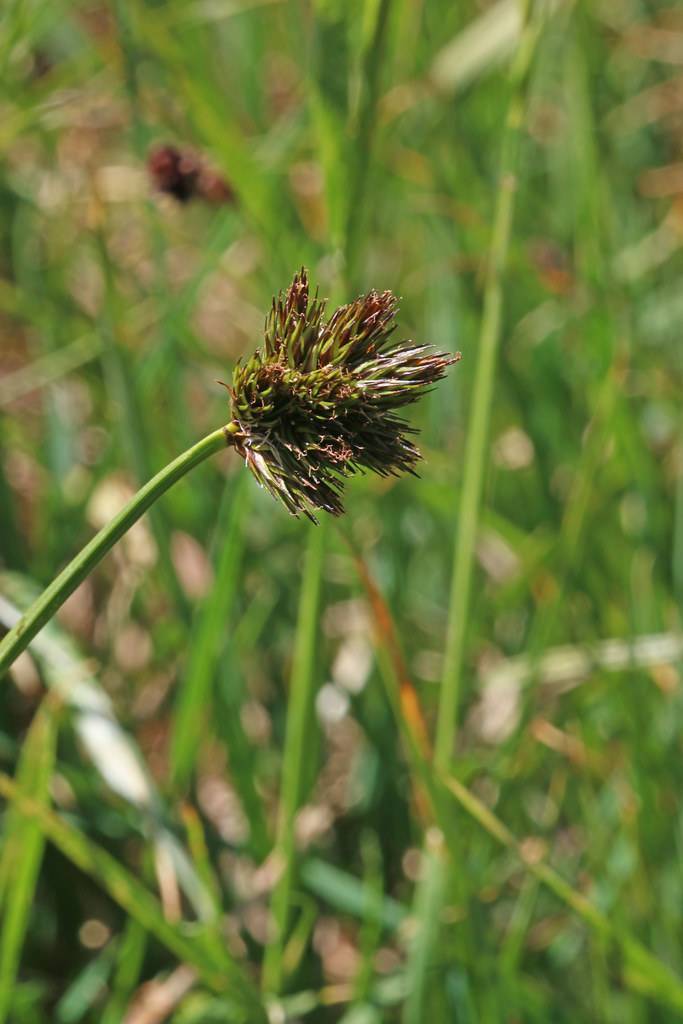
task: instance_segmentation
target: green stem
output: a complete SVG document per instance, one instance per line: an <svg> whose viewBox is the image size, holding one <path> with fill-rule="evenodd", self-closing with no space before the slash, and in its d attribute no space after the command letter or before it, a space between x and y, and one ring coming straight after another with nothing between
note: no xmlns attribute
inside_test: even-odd
<svg viewBox="0 0 683 1024"><path fill-rule="evenodd" d="M345 241L346 279L349 288L354 289L358 257L362 239L362 228L372 144L376 122L380 83L386 46L391 0L379 0L373 35L363 60L363 94L358 120L355 142L355 162L350 176L349 199Z"/></svg>
<svg viewBox="0 0 683 1024"><path fill-rule="evenodd" d="M157 299L159 336L156 342L146 354L142 363L144 377L139 386L144 392L145 381L158 380L165 367L183 364L178 344L179 318L175 316L173 306L174 298L169 285L166 244L158 211L152 198L148 196L143 205L146 218L155 273L154 287ZM123 77L130 113L131 139L134 153L141 166L145 162L150 133L145 123L138 79L138 70L142 56L129 5L122 0L117 0L113 5L123 63ZM182 374L166 373L164 383L172 403L182 400ZM186 433L186 424L183 417L171 417L168 426L178 447L185 445L189 439ZM150 371L150 364L155 364L156 378Z"/></svg>
<svg viewBox="0 0 683 1024"><path fill-rule="evenodd" d="M385 609L392 634L394 630L390 609L382 602L381 609L372 597L373 583L366 574L360 575L369 598L378 638L377 654L390 704L399 730L404 738L409 765L412 772L425 786L434 818L443 836L451 860L456 869L462 864L460 845L453 842L453 812L444 799L449 793L462 809L494 839L517 856L526 871L548 889L598 934L607 939L621 950L624 960L624 981L628 987L674 1007L679 1011L683 1010L683 982L670 967L649 951L646 946L618 921L605 914L580 891L575 888L537 854L533 847L520 841L501 819L464 785L448 772L442 772L430 762L415 730L415 724L402 713L399 695L403 675L397 671L396 655L401 656L400 645L390 644L387 639L387 626L378 622L378 612ZM410 994L407 1007L411 1006L414 997Z"/></svg>
<svg viewBox="0 0 683 1024"><path fill-rule="evenodd" d="M20 654L76 588L90 573L103 557L157 499L176 482L197 465L230 443L226 428L220 428L205 437L166 466L137 492L118 514L104 527L91 540L41 594L16 625L0 643L0 679Z"/></svg>
<svg viewBox="0 0 683 1024"><path fill-rule="evenodd" d="M498 348L501 333L503 301L503 274L507 258L514 211L518 144L524 109L523 83L530 65L539 25L530 22L523 34L510 76L513 93L509 105L503 132L498 189L485 284L483 311L468 428L449 607L446 647L435 742L435 765L441 772L448 769L456 726L475 549L486 464L487 444Z"/></svg>
<svg viewBox="0 0 683 1024"><path fill-rule="evenodd" d="M216 561L215 582L192 627L187 661L176 702L169 754L169 776L174 788L179 791L186 789L196 764L196 755L206 734L207 722L216 719L214 714L218 670L225 641L226 625L230 620L239 586L241 561L244 551L244 516L248 494L246 474L241 474L233 489L229 484L218 515L217 530L219 545Z"/></svg>
<svg viewBox="0 0 683 1024"><path fill-rule="evenodd" d="M300 595L296 638L293 659L282 767L282 779L276 852L281 866L281 874L272 895L271 908L273 934L265 952L262 982L264 992L278 993L282 985L284 972L283 957L290 922L292 895L295 879L295 821L305 790L306 776L310 769L310 742L316 686L315 659L321 584L327 526L324 520L310 535Z"/></svg>
<svg viewBox="0 0 683 1024"><path fill-rule="evenodd" d="M654 955L636 938L616 921L609 918L594 903L572 886L546 862L529 855L514 834L494 813L456 778L450 777L441 780L463 809L498 842L517 855L527 871L589 925L595 931L620 947L631 972L627 980L628 984L654 998L662 999L679 1010L683 1010L683 983L668 966Z"/></svg>
<svg viewBox="0 0 683 1024"><path fill-rule="evenodd" d="M227 1019L247 1021L251 1024L267 1024L267 1018L257 992L241 965L231 955L226 947L217 955L198 934L180 922L176 923L167 919L158 900L140 879L126 869L107 851L78 830L68 821L36 800L4 774L0 772L0 797L12 802L12 808L41 832L72 864L95 881L124 912L129 921L134 919L160 943L183 963L194 968L202 982L212 991L222 996L233 1015Z"/></svg>

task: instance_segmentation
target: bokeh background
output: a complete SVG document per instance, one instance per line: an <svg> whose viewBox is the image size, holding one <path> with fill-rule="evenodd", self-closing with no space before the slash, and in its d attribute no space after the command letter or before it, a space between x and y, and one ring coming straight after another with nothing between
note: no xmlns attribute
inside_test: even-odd
<svg viewBox="0 0 683 1024"><path fill-rule="evenodd" d="M0 619L5 627L145 478L229 416L225 389L235 360L258 345L268 305L302 264L334 304L376 287L401 295L400 334L464 356L412 416L425 457L420 479L351 481L345 520L316 528L287 516L228 453L213 459L173 489L77 592L0 687L0 767L33 802L4 800L0 871L0 1020L29 1024L257 1021L260 978L272 1022L669 1022L683 1015L682 739L683 443L680 400L683 244L683 13L676 3L612 0L519 4L510 0L291 0L8 0L0 24L0 447ZM444 687L456 674L455 715L445 717L440 766L429 761ZM496 340L489 395L476 388L480 355ZM462 503L477 510L477 471L483 488L474 531L463 527ZM465 583L450 596L459 543ZM447 638L461 629L462 645L444 666ZM189 197L177 198L178 156Z"/></svg>

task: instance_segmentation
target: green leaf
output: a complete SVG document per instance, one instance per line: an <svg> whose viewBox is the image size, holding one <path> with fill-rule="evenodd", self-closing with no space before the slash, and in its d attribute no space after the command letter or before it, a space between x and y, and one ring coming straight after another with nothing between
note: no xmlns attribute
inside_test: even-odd
<svg viewBox="0 0 683 1024"><path fill-rule="evenodd" d="M4 840L0 865L0 905L2 909L0 940L0 1024L7 1020L25 936L27 930L45 844L44 834L36 821L24 816L19 808L11 803L6 815L4 826ZM57 730L55 711L44 701L35 716L23 745L16 774L17 784L41 809L49 805L49 785L55 763Z"/></svg>
<svg viewBox="0 0 683 1024"><path fill-rule="evenodd" d="M246 474L240 473L224 498L216 530L220 543L215 581L198 615L192 630L189 646L190 653L182 682L178 690L170 752L170 771L173 784L182 790L186 787L196 763L196 756L206 729L214 717L214 686L235 600L241 581L240 569L245 540L243 526L249 499Z"/></svg>
<svg viewBox="0 0 683 1024"><path fill-rule="evenodd" d="M272 896L271 907L275 932L267 947L264 961L263 984L265 992L278 992L283 980L283 957L289 924L295 867L295 817L302 801L304 786L316 688L316 646L320 597L327 528L326 519L318 528L311 529L301 587L282 767L282 780L278 837L276 852L281 864L281 874Z"/></svg>
<svg viewBox="0 0 683 1024"><path fill-rule="evenodd" d="M241 966L231 959L226 945L220 957L214 948L208 950L203 939L188 934L187 929L166 919L159 902L142 883L106 851L20 789L6 775L0 774L0 794L11 801L23 818L27 819L77 867L96 881L125 912L140 924L181 961L194 967L205 984L214 991L223 993L234 1001L236 1008L251 1012L254 1022L266 1022L265 1012L256 992Z"/></svg>
<svg viewBox="0 0 683 1024"><path fill-rule="evenodd" d="M80 653L74 642L56 620L51 620L31 642L30 651L37 661L49 690L68 706L73 716L73 726L81 744L107 786L142 814L144 827L158 848L163 848L165 857L172 863L180 885L200 918L212 915L211 902L186 853L175 836L164 823L164 809L161 797L150 775L138 746L118 722L111 701L93 673L92 666ZM0 573L0 622L8 628L20 621L22 608L29 606L39 592L32 581L17 573Z"/></svg>

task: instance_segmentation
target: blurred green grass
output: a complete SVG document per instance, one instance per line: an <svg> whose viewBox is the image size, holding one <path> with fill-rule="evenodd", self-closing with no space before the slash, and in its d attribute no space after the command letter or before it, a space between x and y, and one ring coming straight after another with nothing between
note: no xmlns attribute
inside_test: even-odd
<svg viewBox="0 0 683 1024"><path fill-rule="evenodd" d="M134 1020L155 994L170 1000L165 1018L177 1023L253 1020L259 972L276 1021L664 1022L679 1018L682 968L680 599L683 594L683 445L681 431L681 193L683 17L674 3L621 0L529 5L530 28L520 36L524 5L374 0L250 3L207 0L113 3L12 0L0 22L0 354L0 555L4 568L44 585L139 482L227 416L223 388L234 360L257 344L268 303L302 263L334 303L376 286L401 295L401 334L464 354L462 362L415 413L425 457L420 480L354 480L344 521L322 534L286 516L226 455L165 496L153 520L126 539L64 608L59 624L69 652L24 658L0 689L0 766L25 795L4 805L0 892L0 1018L21 1023ZM510 237L498 270L502 300L488 429L474 441L470 425L494 221L501 199L501 145L511 100L521 109ZM434 773L406 731L410 705L396 701L393 664L344 538L360 553L390 612L432 741L436 735L447 634L458 623L457 735L445 716ZM154 780L153 807L125 798L126 766L114 744L87 760L74 685L84 674L111 697L120 724ZM144 166L151 145L168 142L193 149L232 185L234 203L177 203L155 191ZM451 566L471 542L470 602L451 603ZM487 807L522 846L499 845L476 818ZM458 805L442 787L450 775L479 803ZM464 467L469 453L482 480L481 510ZM564 897L541 877L547 865L571 887ZM2 584L3 624L22 596ZM535 34L528 75L510 75ZM583 897L610 928L603 928L576 911ZM476 522L463 533L460 510L470 495ZM270 906L287 931L267 942ZM60 715L44 702L46 687L66 703Z"/></svg>

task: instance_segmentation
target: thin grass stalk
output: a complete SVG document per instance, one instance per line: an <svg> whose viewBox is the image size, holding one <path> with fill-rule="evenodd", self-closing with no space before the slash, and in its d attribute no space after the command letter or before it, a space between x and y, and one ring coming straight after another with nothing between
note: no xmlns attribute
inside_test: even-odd
<svg viewBox="0 0 683 1024"><path fill-rule="evenodd" d="M614 922L548 864L528 856L524 847L507 826L460 781L438 769L425 750L418 723L422 715L410 717L403 712L398 694L406 682L397 671L395 650L387 643L387 621L395 637L395 629L390 610L382 598L381 621L377 622L379 609L377 595L382 596L373 580L372 586L376 594L368 593L380 644L377 654L387 689L398 727L404 739L410 768L428 787L434 812L451 858L456 864L460 863L459 843L453 844L452 812L443 797L448 794L493 838L516 855L525 869L600 936L607 940L621 952L625 964L624 979L629 987L678 1010L683 1010L683 981L625 928ZM360 578L366 587L371 578L366 567Z"/></svg>
<svg viewBox="0 0 683 1024"><path fill-rule="evenodd" d="M9 405L36 390L41 389L53 383L101 355L102 345L95 332L87 332L76 340L58 349L37 357L27 365L4 374L0 380L0 408Z"/></svg>
<svg viewBox="0 0 683 1024"><path fill-rule="evenodd" d="M674 591L679 607L679 611L683 613L683 471L679 470L679 474L676 488L674 506L674 527L671 562L671 569L674 587ZM683 448L683 424L680 430L680 443Z"/></svg>
<svg viewBox="0 0 683 1024"><path fill-rule="evenodd" d="M307 752L307 741L312 723L315 694L315 656L322 574L327 529L323 524L310 532L300 596L282 766L282 781L277 841L275 851L281 873L271 899L271 926L273 933L266 950L263 969L263 990L271 993L278 993L282 985L284 952L290 918L295 868L295 819L304 792Z"/></svg>
<svg viewBox="0 0 683 1024"><path fill-rule="evenodd" d="M151 197L146 197L144 205L155 275L155 286L159 317L159 339L151 354L146 356L145 362L153 361L158 371L155 380L157 388L161 372L172 366L175 372L164 374L164 385L171 408L181 408L183 400L182 374L178 372L182 364L178 341L178 317L174 315L174 301L168 277L166 244L158 212ZM123 57L125 90L127 95L131 121L133 148L140 164L144 165L148 140L143 115L137 69L142 59L128 7L122 0L115 0L114 9L120 47ZM172 416L168 424L174 435L175 442L179 447L188 444L187 423L184 417Z"/></svg>
<svg viewBox="0 0 683 1024"><path fill-rule="evenodd" d="M586 897L567 882L561 875L545 862L528 857L522 845L507 826L481 801L457 779L449 777L443 780L447 788L466 812L499 843L515 854L528 872L547 888L599 935L607 939L622 951L628 970L626 979L630 986L683 1011L683 982L669 967L656 957L631 934L604 914Z"/></svg>
<svg viewBox="0 0 683 1024"><path fill-rule="evenodd" d="M135 919L180 960L195 967L200 977L211 990L230 996L243 1008L249 1011L254 1024L265 1024L267 1018L257 992L238 964L231 959L226 946L219 957L202 942L189 936L179 927L165 918L160 903L146 887L107 852L61 818L28 796L5 775L0 773L0 795L11 801L21 815L33 821L64 856L101 886L129 917Z"/></svg>
<svg viewBox="0 0 683 1024"><path fill-rule="evenodd" d="M521 887L507 925L505 937L500 950L500 960L501 974L506 980L507 984L513 985L520 969L520 963L523 953L525 939L530 927L540 887L538 879L531 875L527 875Z"/></svg>
<svg viewBox="0 0 683 1024"><path fill-rule="evenodd" d="M530 683L539 681L541 663L544 653L557 636L556 628L564 606L571 574L577 571L591 503L594 495L596 476L609 441L614 431L613 420L617 405L619 376L624 376L611 367L600 387L594 413L586 429L587 439L579 459L571 489L565 500L565 505L556 545L558 581L550 599L542 605L532 624L526 644Z"/></svg>
<svg viewBox="0 0 683 1024"><path fill-rule="evenodd" d="M524 111L524 85L531 62L538 33L538 25L531 21L525 28L511 73L511 96L503 130L498 187L485 283L483 311L470 411L456 536L447 628L446 645L435 742L435 763L442 772L448 768L456 729L470 600L475 546L481 507L493 393L502 322L503 294L503 278L509 247L514 210L519 141Z"/></svg>
<svg viewBox="0 0 683 1024"><path fill-rule="evenodd" d="M363 90L355 140L354 164L351 177L345 239L345 278L350 287L354 287L358 257L360 252L367 186L381 75L386 49L388 24L393 0L379 0L373 35L364 56L362 72Z"/></svg>
<svg viewBox="0 0 683 1024"><path fill-rule="evenodd" d="M225 937L223 929L222 894L219 880L214 870L207 844L202 822L198 812L189 804L185 804L181 809L182 817L193 866L211 900L211 915L203 923L201 937L207 949L214 952L220 959L225 943Z"/></svg>
<svg viewBox="0 0 683 1024"><path fill-rule="evenodd" d="M170 747L170 774L173 785L182 790L189 782L205 725L211 718L214 701L212 686L216 677L227 625L229 621L239 582L239 569L244 547L243 521L248 497L247 475L240 473L235 483L234 493L225 495L218 522L219 552L215 581L193 625L184 677L177 696Z"/></svg>
<svg viewBox="0 0 683 1024"><path fill-rule="evenodd" d="M5 467L6 429L5 423L0 421L0 534L3 540L3 555L9 568L19 568L25 563L25 545L19 527L16 505L16 497L7 479Z"/></svg>
<svg viewBox="0 0 683 1024"><path fill-rule="evenodd" d="M448 861L443 837L439 829L432 829L425 842L422 857L421 879L416 887L413 909L415 929L410 946L406 969L408 984L402 1019L403 1024L423 1024L425 1017L430 973L433 967L434 955L441 929L440 915L447 897Z"/></svg>
<svg viewBox="0 0 683 1024"><path fill-rule="evenodd" d="M258 750L245 731L241 716L241 710L246 700L246 687L238 665L242 652L252 649L244 646L237 636L232 636L219 668L214 697L214 720L213 727L216 737L223 746L227 754L230 773L241 808L249 825L249 834L245 846L259 863L265 858L272 847L272 837L266 805L260 787Z"/></svg>
<svg viewBox="0 0 683 1024"><path fill-rule="evenodd" d="M103 230L98 228L94 235L105 284L104 310L100 320L103 363L108 387L113 397L120 405L120 430L125 453L138 485L150 475L150 467L148 457L148 435L136 384L134 380L126 353L118 343L115 326L117 319L117 294L113 267L111 263ZM157 508L150 512L150 523L157 545L160 569L166 586L172 595L176 606L185 619L189 618L189 607L187 599L181 587L170 555L169 526L161 510Z"/></svg>
<svg viewBox="0 0 683 1024"><path fill-rule="evenodd" d="M167 465L140 489L114 518L98 532L38 597L14 628L0 642L0 679L39 631L52 617L78 585L85 579L104 556L144 513L177 481L210 456L226 447L227 435L223 427L211 433Z"/></svg>
<svg viewBox="0 0 683 1024"><path fill-rule="evenodd" d="M361 856L364 868L361 892L364 907L368 909L362 918L358 934L358 947L360 963L354 979L354 1005L364 1004L369 997L375 969L375 957L382 939L382 907L384 895L383 886L382 853L377 834L369 830L361 836Z"/></svg>
<svg viewBox="0 0 683 1024"><path fill-rule="evenodd" d="M51 1018L61 1024L71 1024L76 1021L83 1021L89 1012L96 1013L99 1020L99 998L108 986L116 961L118 942L117 937L113 937L97 951L91 954L84 966L77 970L74 977L70 978L52 1009Z"/></svg>
<svg viewBox="0 0 683 1024"><path fill-rule="evenodd" d="M9 1015L23 947L39 877L45 841L42 831L33 821L21 815L18 809L11 804L4 822L4 839L0 864L0 906L2 910L0 921L0 1024L4 1024ZM17 781L42 807L49 804L49 786L56 758L57 718L47 699L38 709L22 747L16 774Z"/></svg>
<svg viewBox="0 0 683 1024"><path fill-rule="evenodd" d="M116 951L116 961L112 977L108 987L109 997L102 1011L101 1024L118 1024L125 1019L125 1011L139 982L147 945L147 932L135 918L127 917Z"/></svg>
<svg viewBox="0 0 683 1024"><path fill-rule="evenodd" d="M619 407L627 390L627 375L630 362L631 334L628 318L629 300L615 276L608 253L616 247L610 237L611 193L596 141L599 133L592 104L590 75L585 51L589 29L583 25L581 6L577 5L572 34L566 45L569 90L568 129L575 153L570 152L576 179L576 191L573 199L576 206L575 245L577 266L582 278L592 283L605 319L602 333L608 365L590 406L591 415L584 432L584 442L579 456L570 490L566 497L556 548L558 585L551 599L543 603L532 625L527 646L531 662L537 664L545 648L556 639L556 626L562 614L569 580L579 570L591 505L595 497L597 476L609 445L618 433Z"/></svg>
<svg viewBox="0 0 683 1024"><path fill-rule="evenodd" d="M383 597L364 560L356 551L347 535L341 534L352 553L357 571L370 604L378 641L377 659L387 698L397 722L406 724L402 736L409 749L409 759L414 769L413 794L416 810L424 826L440 821L445 822L443 811L440 815L436 807L443 795L434 784L430 762L431 750L426 724L415 688L410 678L391 612ZM452 840L457 839L453 833Z"/></svg>

